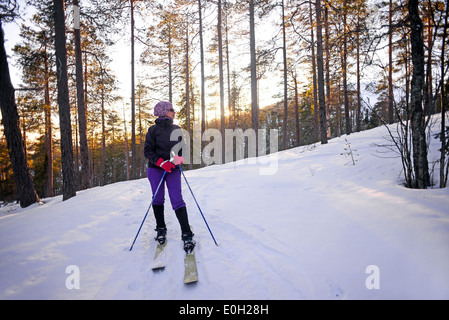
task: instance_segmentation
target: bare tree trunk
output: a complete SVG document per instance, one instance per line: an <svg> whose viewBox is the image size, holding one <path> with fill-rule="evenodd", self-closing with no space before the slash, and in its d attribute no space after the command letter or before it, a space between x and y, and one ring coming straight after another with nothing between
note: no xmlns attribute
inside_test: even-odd
<svg viewBox="0 0 449 320"><path fill-rule="evenodd" d="M74 174L73 157L73 151L70 109L68 85L67 66L66 38L65 29L64 0L54 0L54 13L55 35L55 50L57 70L57 76L58 98L60 126L61 142L62 171L63 181L63 201L67 200L76 195L76 182Z"/></svg>
<svg viewBox="0 0 449 320"><path fill-rule="evenodd" d="M200 50L201 78L201 134L206 130L205 125L206 121L206 117L205 86L205 70L204 53L203 34L202 13L202 9L201 0L198 0L199 18L199 24L200 46ZM202 164L204 162L201 160ZM200 156L201 159L203 158Z"/></svg>
<svg viewBox="0 0 449 320"><path fill-rule="evenodd" d="M170 24L168 27L168 81L169 97L169 101L173 103L173 64L172 59L173 61L172 52L172 28Z"/></svg>
<svg viewBox="0 0 449 320"><path fill-rule="evenodd" d="M286 38L285 17L284 0L282 0L282 17L283 39L283 54L284 76L284 109L283 132L283 148L285 151L288 147L288 137L287 133L288 127L288 94L287 71L287 61Z"/></svg>
<svg viewBox="0 0 449 320"><path fill-rule="evenodd" d="M327 134L328 138L331 138L331 134L330 113L330 90L331 92L330 85L330 57L329 30L328 7L326 4L325 9L325 38L326 64L325 62L326 68L325 66L326 72L326 107L327 117L326 121L327 121L328 130Z"/></svg>
<svg viewBox="0 0 449 320"><path fill-rule="evenodd" d="M356 61L357 67L356 77L357 79L357 97L356 118L356 131L359 132L361 131L361 88L360 61L360 24L359 19L357 24L356 41L356 51L357 58L356 56L357 63Z"/></svg>
<svg viewBox="0 0 449 320"><path fill-rule="evenodd" d="M256 133L256 137L258 136L257 134L259 126L259 109L258 105L257 84L257 66L256 55L255 32L255 13L254 0L250 0L249 3L250 25L250 43L251 77L251 106L252 124L252 128Z"/></svg>
<svg viewBox="0 0 449 320"><path fill-rule="evenodd" d="M80 143L81 165L81 189L86 189L90 187L89 156L87 137L87 132L86 113L84 97L83 71L82 56L80 34L80 22L79 1L77 0L73 0L74 12L74 36L75 48L76 70L76 78L77 100Z"/></svg>
<svg viewBox="0 0 449 320"><path fill-rule="evenodd" d="M432 11L432 1L428 0L428 6L427 21L428 19L427 28L427 47L426 45L427 53L426 70L424 100L424 108L425 112L423 113L427 116L435 113L435 109L433 101L433 86L432 67L433 63L432 54L434 41L433 40L433 28L435 27L432 21L432 15L430 11Z"/></svg>
<svg viewBox="0 0 449 320"><path fill-rule="evenodd" d="M389 45L388 49L389 53L389 63L388 86L388 123L392 124L394 120L393 117L394 113L393 112L394 104L393 85L393 81L392 77L393 73L393 52L392 35L393 31L392 24L392 17L393 7L392 0L390 0L389 5Z"/></svg>
<svg viewBox="0 0 449 320"><path fill-rule="evenodd" d="M43 193L42 197L54 197L53 184L53 161L52 138L52 127L51 114L50 91L49 81L50 75L48 57L46 45L45 46L45 87L44 91L45 112L44 110L45 118L45 135L46 169L45 180L43 189Z"/></svg>
<svg viewBox="0 0 449 320"><path fill-rule="evenodd" d="M446 98L444 83L445 54L445 46L447 35L448 24L449 6L449 2L446 1L445 23L443 28L441 56L441 119L441 144L440 167L440 188L445 188L447 184L448 175L447 171L449 166L446 162L446 137L446 125L445 121L446 113L446 107L448 102Z"/></svg>
<svg viewBox="0 0 449 320"><path fill-rule="evenodd" d="M298 87L297 78L296 74L292 74L292 77L294 81L295 95L295 114L296 140L297 144L296 145L297 147L301 145L300 125L299 116L299 106Z"/></svg>
<svg viewBox="0 0 449 320"><path fill-rule="evenodd" d="M325 96L324 68L323 53L323 44L322 27L321 14L322 10L321 5L321 0L316 0L316 10L317 32L317 62L318 84L319 111L320 121L321 144L327 144L327 128Z"/></svg>
<svg viewBox="0 0 449 320"><path fill-rule="evenodd" d="M125 106L123 106L123 114L124 132L124 139L125 147L124 145L126 160L126 180L129 180L130 178L130 171L129 152L129 147L127 131L126 118L125 110Z"/></svg>
<svg viewBox="0 0 449 320"><path fill-rule="evenodd" d="M189 139L192 139L191 121L190 100L190 74L189 43L189 25L187 21L186 30L186 49L185 74L186 82L185 86L186 96L186 109L187 127ZM191 160L188 162L188 168L191 169L193 168L193 164L191 150L189 156L187 157Z"/></svg>
<svg viewBox="0 0 449 320"><path fill-rule="evenodd" d="M115 154L115 145L116 147L115 138L115 125L113 120L111 123L112 127L111 129L112 133L111 152L113 156L112 157L112 175L111 180L112 178L112 183L115 183L117 180L117 160Z"/></svg>
<svg viewBox="0 0 449 320"><path fill-rule="evenodd" d="M314 142L318 141L318 105L317 86L316 65L315 44L314 33L313 22L312 7L312 3L310 0L309 5L309 17L310 21L311 39L312 64L313 86L314 109L313 112L314 117L313 126L314 131L313 129L314 137L313 135Z"/></svg>
<svg viewBox="0 0 449 320"><path fill-rule="evenodd" d="M106 134L105 107L104 102L105 98L104 89L104 83L101 87L101 112L102 134L102 165L102 184L100 185L106 185L107 183L107 177L106 156ZM101 76L101 82L104 82L103 75L102 73Z"/></svg>
<svg viewBox="0 0 449 320"><path fill-rule="evenodd" d="M131 151L132 155L131 160L131 180L136 178L137 165L136 152L136 140L135 129L136 125L135 114L135 74L134 43L134 0L130 0L131 4Z"/></svg>
<svg viewBox="0 0 449 320"><path fill-rule="evenodd" d="M229 44L228 31L228 16L229 10L227 1L226 0L224 4L225 10L225 37L226 57L227 79L227 89L228 103L229 121L228 126L232 128L233 128L233 124L235 123L235 115L232 111L231 95L230 64Z"/></svg>
<svg viewBox="0 0 449 320"><path fill-rule="evenodd" d="M347 0L344 0L343 9L343 22L344 26L343 43L343 84L344 98L345 120L346 134L348 135L352 133L352 129L349 108L349 97L347 81L347 40L348 36L347 27Z"/></svg>
<svg viewBox="0 0 449 320"><path fill-rule="evenodd" d="M14 95L14 89L11 82L6 52L4 45L4 35L0 18L0 103L2 115L2 122L9 152L10 159L13 171L19 200L21 207L26 207L32 204L41 201L36 193L30 173L20 129L19 118Z"/></svg>
<svg viewBox="0 0 449 320"><path fill-rule="evenodd" d="M221 0L218 0L218 20L217 27L218 43L219 65L219 72L220 94L220 100L221 122L222 148L222 163L225 163L225 138L224 140L225 134L225 117L224 94L224 83L223 60L223 52L222 29L222 5Z"/></svg>
<svg viewBox="0 0 449 320"><path fill-rule="evenodd" d="M138 111L139 133L139 161L138 168L139 166L138 174L137 178L142 178L146 176L145 172L145 164L146 162L144 156L144 129L142 123L142 105L141 98L142 94L144 94L142 91L139 96Z"/></svg>
<svg viewBox="0 0 449 320"><path fill-rule="evenodd" d="M423 107L424 69L424 57L423 26L422 21L419 15L419 0L409 0L408 6L410 23L412 52L413 70L413 75L411 83L411 110L412 114L411 119L413 150L413 155L415 178L415 187L419 189L426 189L430 184L430 180L427 156L427 148L425 131L426 129Z"/></svg>

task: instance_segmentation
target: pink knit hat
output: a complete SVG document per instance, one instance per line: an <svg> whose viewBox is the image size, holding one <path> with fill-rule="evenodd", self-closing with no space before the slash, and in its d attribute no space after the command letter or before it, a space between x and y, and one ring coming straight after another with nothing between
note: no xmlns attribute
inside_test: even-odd
<svg viewBox="0 0 449 320"><path fill-rule="evenodd" d="M167 101L161 101L157 103L154 108L154 115L157 117L161 117L165 116L172 107L173 107L171 102Z"/></svg>

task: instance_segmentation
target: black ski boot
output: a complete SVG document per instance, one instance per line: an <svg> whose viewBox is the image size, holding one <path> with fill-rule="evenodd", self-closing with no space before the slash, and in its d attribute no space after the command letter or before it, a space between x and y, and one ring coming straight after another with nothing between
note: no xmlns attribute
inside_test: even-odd
<svg viewBox="0 0 449 320"><path fill-rule="evenodd" d="M191 232L186 233L182 234L182 239L184 243L184 249L188 255L190 253L194 250L196 244L193 240L193 235L195 235Z"/></svg>
<svg viewBox="0 0 449 320"><path fill-rule="evenodd" d="M156 228L155 231L157 231L157 236L156 234L155 240L160 244L158 245L162 245L164 244L166 240L166 236L167 230L166 228Z"/></svg>
<svg viewBox="0 0 449 320"><path fill-rule="evenodd" d="M194 234L192 232L189 224L187 212L186 207L182 207L174 211L180 224L182 235L182 240L184 243L184 249L187 253L191 253L195 247L195 243L192 239Z"/></svg>
<svg viewBox="0 0 449 320"><path fill-rule="evenodd" d="M164 205L153 205L154 214L156 222L156 227L155 231L157 232L155 239L161 245L165 243L166 239L166 233L167 231L164 218Z"/></svg>

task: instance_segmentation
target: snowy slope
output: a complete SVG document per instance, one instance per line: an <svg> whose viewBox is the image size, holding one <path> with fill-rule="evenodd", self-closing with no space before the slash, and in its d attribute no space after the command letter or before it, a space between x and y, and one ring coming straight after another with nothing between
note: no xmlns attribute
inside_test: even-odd
<svg viewBox="0 0 449 320"><path fill-rule="evenodd" d="M192 285L183 285L183 254L178 223L167 201L166 218L169 229L167 251L168 265L164 271L154 272L149 268L155 249L153 217L150 213L132 252L128 251L151 199L149 183L144 179L90 189L65 202L59 197L44 200L44 204L21 209L16 206L1 208L0 223L0 299L449 299L449 189L409 190L401 186L400 159L376 145L385 144L386 128L378 128L364 132L330 140L329 144L301 147L265 157L278 165L274 175L260 175L260 168L264 164L249 164L244 161L186 172L187 178L219 244L215 246L188 190L184 183L184 195L198 244L197 251L199 282ZM66 267L74 265L79 268L80 289L67 290L66 282L74 273ZM346 155L347 140L355 151L355 167ZM438 141L433 139L429 159L437 159ZM379 289L367 289L366 281L379 284ZM375 265L377 272L366 268Z"/></svg>

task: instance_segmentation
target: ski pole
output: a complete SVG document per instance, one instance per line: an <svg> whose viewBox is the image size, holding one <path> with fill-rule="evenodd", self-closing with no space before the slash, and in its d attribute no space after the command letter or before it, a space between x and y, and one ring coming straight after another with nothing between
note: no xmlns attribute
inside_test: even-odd
<svg viewBox="0 0 449 320"><path fill-rule="evenodd" d="M154 194L151 202L148 208L141 224L136 235L132 244L129 250L130 251L132 250L138 236L140 232L145 220L152 205L157 194L162 183L167 172L165 170L156 190Z"/></svg>
<svg viewBox="0 0 449 320"><path fill-rule="evenodd" d="M180 164L179 167L181 171L187 185L195 201L198 208L205 223L209 231L216 246L218 246L218 245L212 232L209 226L201 209L197 201L189 184L187 180L183 170L182 169Z"/></svg>

